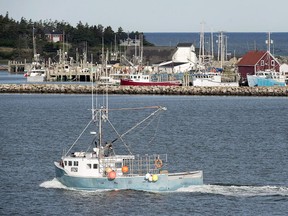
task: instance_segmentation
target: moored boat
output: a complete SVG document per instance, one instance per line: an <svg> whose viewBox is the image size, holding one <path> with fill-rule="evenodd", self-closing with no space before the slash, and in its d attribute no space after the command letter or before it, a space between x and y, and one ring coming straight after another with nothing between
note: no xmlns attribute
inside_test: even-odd
<svg viewBox="0 0 288 216"><path fill-rule="evenodd" d="M32 68L29 72L24 74L24 75L27 79L27 82L42 82L46 81L46 70L43 68L38 68L34 67L36 68Z"/></svg>
<svg viewBox="0 0 288 216"><path fill-rule="evenodd" d="M236 81L236 79L233 79L233 80L229 82L227 81L223 81L223 76L221 73L211 72L198 72L200 73L196 73L192 74L192 85L195 86L199 86L214 87L218 86L219 87L224 86L228 87L227 86L233 87L232 86L236 87L239 86L239 82Z"/></svg>
<svg viewBox="0 0 288 216"><path fill-rule="evenodd" d="M272 86L286 86L285 78L286 77L279 72L278 72L270 70L265 70L267 71L258 71L253 75L247 75L248 86L250 87L261 86L271 87Z"/></svg>
<svg viewBox="0 0 288 216"><path fill-rule="evenodd" d="M36 43L34 33L34 26L33 29L33 48L34 58L32 63L31 66L30 70L26 73L23 75L27 78L27 82L42 82L46 81L46 71L45 69L40 62L40 54L37 54L36 51Z"/></svg>
<svg viewBox="0 0 288 216"><path fill-rule="evenodd" d="M122 79L120 81L120 85L124 85L141 86L178 86L182 85L182 82L178 80L168 81L152 81L150 75L140 74L132 74L128 77L130 78Z"/></svg>

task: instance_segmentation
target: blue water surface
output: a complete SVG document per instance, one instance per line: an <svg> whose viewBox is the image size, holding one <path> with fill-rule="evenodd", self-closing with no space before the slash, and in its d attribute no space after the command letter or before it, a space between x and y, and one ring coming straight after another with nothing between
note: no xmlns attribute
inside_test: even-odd
<svg viewBox="0 0 288 216"><path fill-rule="evenodd" d="M236 56L243 56L247 52L251 50L268 50L267 46L268 34L267 32L223 32L225 37L225 41L227 41L227 52L231 57ZM200 32L177 32L179 33L171 32L160 33L154 32L148 32L144 34L146 39L150 42L157 46L177 46L178 43L193 43L195 47L200 48ZM273 55L278 56L288 56L288 32L273 32L269 34L272 41L270 50ZM207 30L204 37L205 49L210 50L211 42L212 34L213 36L213 45L215 56L217 56L218 44L220 32L210 32Z"/></svg>
<svg viewBox="0 0 288 216"><path fill-rule="evenodd" d="M67 189L55 179L53 161L59 160L63 149L67 150L74 141L90 119L91 96L85 95L0 94L0 159L1 163L0 188L0 215L286 215L288 202L288 181L287 162L288 150L287 146L288 134L287 116L288 108L288 98L274 97L235 97L191 96L168 96L110 95L110 107L134 107L156 105L166 106L168 110L164 112L159 120L151 122L151 127L136 131L127 141L133 153L145 154L150 151L168 154L169 170L173 172L189 170L204 170L204 185L184 189L171 193L152 193L128 190L122 191L101 191L87 192ZM115 127L122 133L134 123L146 117L148 113L136 111L110 112L110 117ZM100 94L97 102L103 101Z"/></svg>

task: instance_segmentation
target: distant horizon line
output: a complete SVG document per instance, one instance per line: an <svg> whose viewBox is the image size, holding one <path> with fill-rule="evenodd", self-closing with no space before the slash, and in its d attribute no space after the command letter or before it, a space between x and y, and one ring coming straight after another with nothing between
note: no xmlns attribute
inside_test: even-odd
<svg viewBox="0 0 288 216"><path fill-rule="evenodd" d="M247 31L212 31L213 33L217 33L221 32L226 33L271 33L269 34L278 33L288 33L287 31L285 32L279 31L275 32L267 31L260 32L260 31L251 32ZM195 31L196 32L190 31L185 31L181 32L177 31L176 32L170 31L166 31L168 32L164 31L154 32L150 31L146 32L143 31L143 33L201 33L198 31L199 32ZM206 33L210 33L212 32L206 31L203 32Z"/></svg>

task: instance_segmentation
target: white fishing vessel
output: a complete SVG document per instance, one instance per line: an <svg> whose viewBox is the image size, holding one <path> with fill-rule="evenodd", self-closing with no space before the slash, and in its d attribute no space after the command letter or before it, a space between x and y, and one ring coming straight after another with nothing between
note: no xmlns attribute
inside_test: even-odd
<svg viewBox="0 0 288 216"><path fill-rule="evenodd" d="M168 159L167 154L148 154L144 153L144 155L133 154L124 139L127 134L133 131L141 125L147 123L144 127L149 126L149 121L160 115L167 108L159 106L136 108L122 108L120 111L134 110L139 111L145 109L153 109L152 113L138 122L137 124L123 133L118 132L110 120L111 113L114 109L108 109L108 95L106 94L101 101L104 104L97 106L92 105L92 118L80 135L72 145L68 151L64 152L59 161L54 162L55 167L56 177L62 184L69 188L84 190L91 190L106 189L110 190L127 189L149 191L174 191L180 188L190 186L203 184L203 171L188 171L173 173L168 172ZM72 151L76 146L80 138L92 124L98 129L90 133L91 139L86 146L82 147L82 151ZM114 132L116 137L104 138L103 134L107 135L103 128L110 125ZM120 144L123 146L120 153L116 152L115 145L118 149ZM131 120L126 118L122 120L125 125Z"/></svg>
<svg viewBox="0 0 288 216"><path fill-rule="evenodd" d="M33 61L30 68L27 73L24 74L25 77L27 77L27 82L42 82L46 81L46 70L42 65L40 62L40 54L37 54L36 51L36 43L34 33L34 26L33 28L33 52L34 56L33 57Z"/></svg>
<svg viewBox="0 0 288 216"><path fill-rule="evenodd" d="M221 44L221 59L220 63L221 63L220 69L211 66L211 56L206 56L205 54L204 43L205 45L204 36L204 31L202 30L200 34L200 45L199 52L198 71L196 72L191 73L190 76L192 80L192 85L194 86L209 87L235 87L239 86L239 83L237 79L237 75L235 74L232 76L224 75L223 70L223 44L224 43L223 38L223 32L221 32L219 43Z"/></svg>
<svg viewBox="0 0 288 216"><path fill-rule="evenodd" d="M99 80L100 81L96 84L104 86L107 85L120 85L121 79L124 79L129 77L131 75L127 74L122 74L114 73L116 74L112 74L105 76L100 76Z"/></svg>
<svg viewBox="0 0 288 216"><path fill-rule="evenodd" d="M235 81L235 78L234 81L227 82L229 81L223 81L223 76L221 73L213 72L200 72L198 73L194 73L190 76L192 76L192 85L195 86L199 86L214 87L218 86L219 87L224 86L228 87L228 86L232 87L232 86L236 87L239 86L239 82Z"/></svg>
<svg viewBox="0 0 288 216"><path fill-rule="evenodd" d="M44 68L40 65L38 61L36 61L32 63L32 67L25 75L27 78L27 82L42 82L46 81L46 72L45 68ZM34 59L36 59L35 57Z"/></svg>

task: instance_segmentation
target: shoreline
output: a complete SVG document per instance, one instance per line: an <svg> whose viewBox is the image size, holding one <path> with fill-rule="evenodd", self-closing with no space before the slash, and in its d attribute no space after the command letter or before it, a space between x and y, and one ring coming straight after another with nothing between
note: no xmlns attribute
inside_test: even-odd
<svg viewBox="0 0 288 216"><path fill-rule="evenodd" d="M288 86L284 87L216 87L204 87L182 86L124 86L108 86L108 94L120 94L159 95L192 95L199 96L203 95L210 96L275 96L288 97ZM91 94L92 89L91 85L67 84L0 84L0 94L10 93L15 94L15 93L20 94ZM94 87L94 91L100 94L106 93L106 86Z"/></svg>

